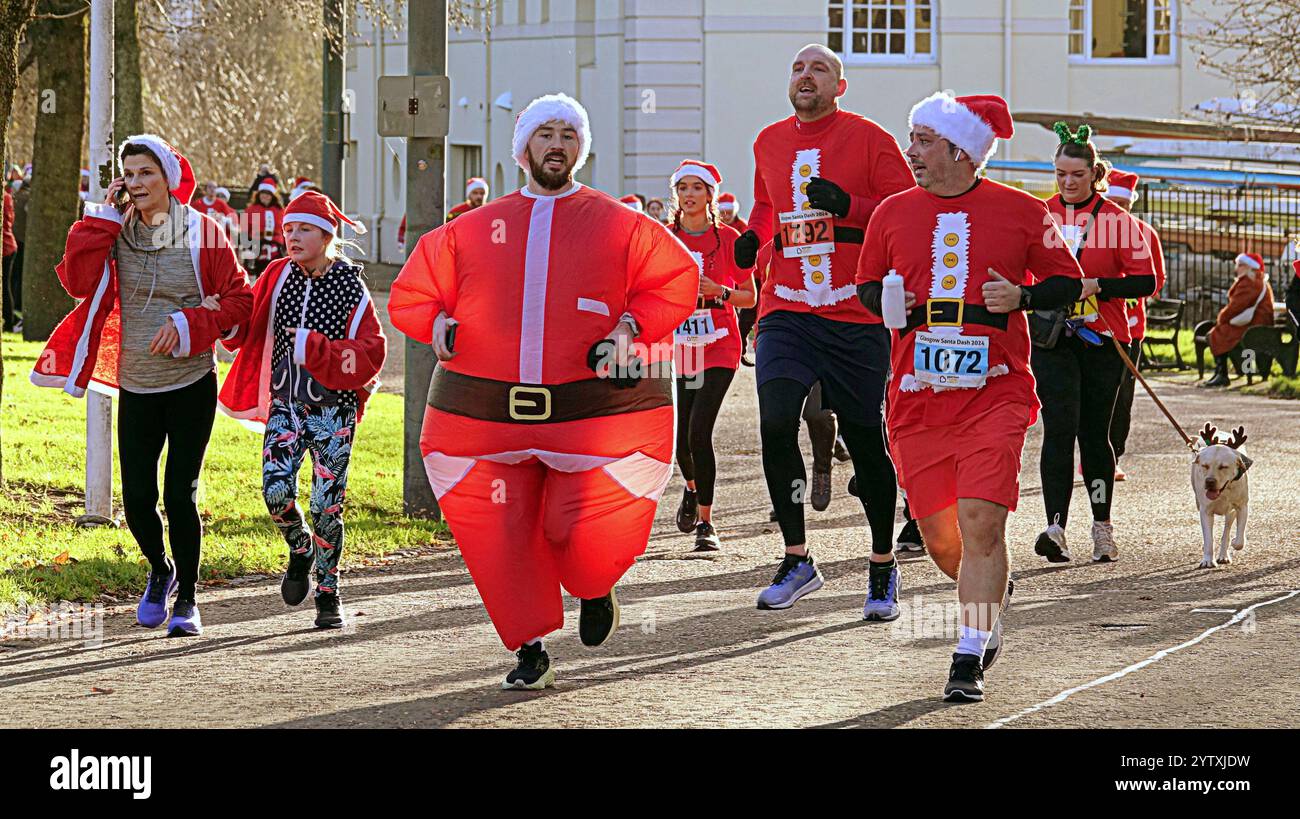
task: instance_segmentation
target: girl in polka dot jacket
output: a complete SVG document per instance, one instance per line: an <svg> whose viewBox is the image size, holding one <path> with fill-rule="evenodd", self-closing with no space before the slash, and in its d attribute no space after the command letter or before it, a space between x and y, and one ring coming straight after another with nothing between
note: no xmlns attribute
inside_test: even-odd
<svg viewBox="0 0 1300 819"><path fill-rule="evenodd" d="M263 493L270 515L290 546L289 566L280 586L286 604L299 605L310 590L310 569L315 567L317 628L339 628L345 624L339 596L338 566L343 544L342 509L355 430L386 357L386 341L359 267L341 254L340 223L354 224L323 193L307 192L295 199L283 213L283 231L288 257L273 262L256 282L252 317L224 346L240 351L221 390L220 409L256 428L264 427ZM296 505L297 475L307 452L313 461L310 531Z"/></svg>

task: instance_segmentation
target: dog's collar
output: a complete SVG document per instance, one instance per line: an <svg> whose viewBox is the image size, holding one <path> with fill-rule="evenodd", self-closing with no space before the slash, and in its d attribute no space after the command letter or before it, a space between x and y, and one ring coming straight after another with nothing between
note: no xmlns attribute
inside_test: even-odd
<svg viewBox="0 0 1300 819"><path fill-rule="evenodd" d="M1246 470L1239 462L1238 467L1238 471L1236 475L1228 483L1230 484L1238 480L1246 474Z"/></svg>

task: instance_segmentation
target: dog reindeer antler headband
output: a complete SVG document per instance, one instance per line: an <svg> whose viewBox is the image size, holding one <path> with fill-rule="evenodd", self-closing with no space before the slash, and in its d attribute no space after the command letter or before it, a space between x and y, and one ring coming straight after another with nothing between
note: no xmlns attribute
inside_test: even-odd
<svg viewBox="0 0 1300 819"><path fill-rule="evenodd" d="M1072 132L1067 123L1059 121L1053 124L1053 129L1057 134L1061 144L1072 143L1083 145L1088 144L1092 133L1091 125L1083 124L1079 125L1077 129Z"/></svg>

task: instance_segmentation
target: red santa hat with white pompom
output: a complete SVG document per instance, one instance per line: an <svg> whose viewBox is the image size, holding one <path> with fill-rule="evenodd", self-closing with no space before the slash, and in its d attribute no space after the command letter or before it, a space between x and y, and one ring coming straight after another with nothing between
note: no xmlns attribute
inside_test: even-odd
<svg viewBox="0 0 1300 819"><path fill-rule="evenodd" d="M1015 132L1008 106L1004 99L995 95L974 95L954 97L944 92L937 92L914 105L909 117L909 127L924 126L965 152L980 170L995 151L997 139L1010 139Z"/></svg>
<svg viewBox="0 0 1300 819"><path fill-rule="evenodd" d="M670 188L674 188L681 179L687 176L695 176L701 179L712 191L712 195L716 198L719 187L723 181L720 172L716 166L698 160L688 159L682 161L670 178Z"/></svg>
<svg viewBox="0 0 1300 819"><path fill-rule="evenodd" d="M628 207L638 212L644 212L640 199L633 194L628 194L620 198L619 201Z"/></svg>
<svg viewBox="0 0 1300 819"><path fill-rule="evenodd" d="M359 235L366 233L366 229L363 225L348 218L327 195L311 190L302 193L285 208L282 220L283 225L298 222L309 224L319 228L332 235L337 235L341 223L346 223Z"/></svg>

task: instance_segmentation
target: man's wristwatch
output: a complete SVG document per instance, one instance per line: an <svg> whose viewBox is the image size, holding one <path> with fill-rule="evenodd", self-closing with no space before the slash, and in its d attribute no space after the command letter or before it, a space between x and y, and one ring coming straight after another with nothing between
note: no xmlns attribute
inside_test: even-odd
<svg viewBox="0 0 1300 819"><path fill-rule="evenodd" d="M1027 310L1032 308L1031 301L1031 292L1025 287L1020 285L1019 289L1020 293L1019 308L1021 310Z"/></svg>
<svg viewBox="0 0 1300 819"><path fill-rule="evenodd" d="M724 286L722 289L721 300L727 303L730 299L733 291L731 289Z"/></svg>
<svg viewBox="0 0 1300 819"><path fill-rule="evenodd" d="M632 335L634 338L640 335L640 326L629 312L625 312L619 319L619 323L626 323L632 331Z"/></svg>

